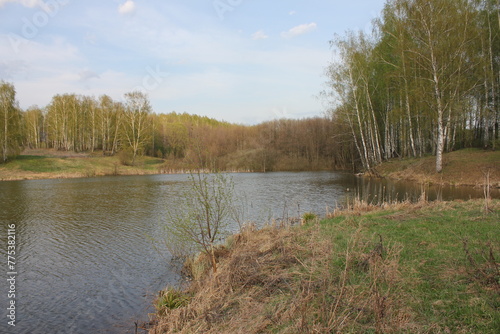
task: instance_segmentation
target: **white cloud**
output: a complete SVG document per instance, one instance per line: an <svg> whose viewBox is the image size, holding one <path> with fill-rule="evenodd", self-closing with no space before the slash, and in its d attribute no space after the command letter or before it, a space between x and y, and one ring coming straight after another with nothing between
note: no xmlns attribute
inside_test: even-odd
<svg viewBox="0 0 500 334"><path fill-rule="evenodd" d="M269 36L265 34L266 33L262 30L260 30L256 32L251 36L253 40L256 40L267 39Z"/></svg>
<svg viewBox="0 0 500 334"><path fill-rule="evenodd" d="M296 14L296 11L293 10L289 12L289 15L292 16Z"/></svg>
<svg viewBox="0 0 500 334"><path fill-rule="evenodd" d="M291 38L304 34L308 33L316 29L317 28L317 24L313 22L313 23L299 25L292 28L288 31L281 34L283 38Z"/></svg>
<svg viewBox="0 0 500 334"><path fill-rule="evenodd" d="M124 93L128 92L137 80L131 78L124 73L113 71L107 71L100 73L98 78L94 78L91 82L82 80L81 73L77 73L76 69L65 69L58 72L52 72L43 77L34 79L19 79L14 81L17 99L19 101L21 108L27 108L32 105L36 105L43 107L49 104L53 96L59 94L72 93L96 97L105 94L117 101L122 100Z"/></svg>
<svg viewBox="0 0 500 334"><path fill-rule="evenodd" d="M131 14L136 11L136 6L133 0L127 0L126 2L118 6L118 12L123 15L130 14Z"/></svg>
<svg viewBox="0 0 500 334"><path fill-rule="evenodd" d="M7 61L21 61L27 64L31 67L46 68L52 66L59 68L61 64L78 63L82 61L82 58L78 48L64 39L56 37L43 44L39 42L21 38L18 36L13 37L7 34L0 34L0 59Z"/></svg>
<svg viewBox="0 0 500 334"><path fill-rule="evenodd" d="M108 93L113 99L119 100L123 94L141 82L141 77L134 77L118 71L108 70L98 72L88 67L88 62L83 58L78 49L62 40L56 40L49 44L45 45L34 42L28 42L23 45L19 54L13 53L4 41L5 37L0 34L0 60L0 77L4 76L16 86L17 99L23 109L35 104L43 107L48 104L53 96L57 94L72 93L97 96Z"/></svg>
<svg viewBox="0 0 500 334"><path fill-rule="evenodd" d="M11 2L18 3L26 7L32 8L37 6L38 5L44 5L43 1L41 0L0 0L0 7L1 7L7 3Z"/></svg>

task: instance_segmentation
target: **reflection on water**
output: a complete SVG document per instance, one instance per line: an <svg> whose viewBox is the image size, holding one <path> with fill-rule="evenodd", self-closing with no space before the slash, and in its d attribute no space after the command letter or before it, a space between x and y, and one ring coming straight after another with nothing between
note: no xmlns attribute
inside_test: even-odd
<svg viewBox="0 0 500 334"><path fill-rule="evenodd" d="M466 200L474 198L480 198L484 197L484 189L480 187L461 187L434 185L421 185L404 181L393 181L385 179L356 178L354 192L356 197L370 203L377 204L383 202L403 201L408 200L413 202L422 197L429 201L440 200L448 201L451 200ZM492 189L491 192L492 197L496 198L500 197L500 189Z"/></svg>
<svg viewBox="0 0 500 334"><path fill-rule="evenodd" d="M179 277L170 265L168 252L152 240L159 235L166 216L169 202L181 193L186 186L187 175L160 175L58 180L0 182L0 231L1 263L5 263L7 224L16 224L18 239L17 326L8 333L135 333L134 321L147 320L147 313L152 311L150 304L156 292L168 284L175 284ZM362 179L349 174L321 172L317 173L268 173L234 174L235 188L244 204L244 220L261 223L271 219L295 217L309 211L324 215L327 211L344 204L346 199L357 195L370 202L408 198L415 199L420 196L421 187L417 185ZM425 189L429 200L439 197L444 199L482 197L482 189L431 188ZM0 332L5 332L7 301L3 297L0 301ZM6 279L0 279L0 294L4 295L8 289ZM0 270L5 276L6 270L3 266ZM492 195L500 197L497 189Z"/></svg>

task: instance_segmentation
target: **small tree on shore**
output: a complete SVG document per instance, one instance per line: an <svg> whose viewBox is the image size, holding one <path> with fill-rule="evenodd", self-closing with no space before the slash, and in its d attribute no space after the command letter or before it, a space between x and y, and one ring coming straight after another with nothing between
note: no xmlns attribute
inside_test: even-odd
<svg viewBox="0 0 500 334"><path fill-rule="evenodd" d="M231 177L227 174L217 173L212 174L199 172L190 175L188 188L179 200L168 213L168 220L165 226L167 246L172 254L185 255L193 251L200 251L205 253L210 259L213 271L217 271L215 252L215 245L220 242L227 235L231 217L233 213L234 193L234 185Z"/></svg>

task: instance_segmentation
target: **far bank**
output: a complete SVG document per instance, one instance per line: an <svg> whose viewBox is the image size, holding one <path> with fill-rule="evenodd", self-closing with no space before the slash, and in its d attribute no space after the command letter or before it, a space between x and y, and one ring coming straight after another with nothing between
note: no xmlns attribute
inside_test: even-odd
<svg viewBox="0 0 500 334"><path fill-rule="evenodd" d="M198 168L195 164L191 163L186 159L162 159L145 156L137 158L133 164L125 157L119 154L112 156L104 156L102 152L88 153L79 153L60 151L49 149L27 150L15 159L4 164L0 164L0 181L13 180L48 179L74 178L117 175L144 175L185 173ZM435 173L435 156L409 159L391 159L374 168L374 172L377 176L390 179L414 182L426 185L441 185L481 187L488 182L492 188L500 188L500 151L493 151L477 149L466 149L444 154L444 167L441 173ZM275 165L272 170L262 170L246 163L257 152L249 151L235 156L228 156L224 165L228 167L227 171L236 172L293 171L310 171L333 170L326 161L315 165L308 165L305 161L289 159L280 159L280 163Z"/></svg>
<svg viewBox="0 0 500 334"><path fill-rule="evenodd" d="M500 188L500 151L496 151L477 149L465 149L444 154L443 163L443 170L440 174L435 172L435 156L428 156L420 158L394 159L384 162L373 170L378 176L392 179L416 182L422 184L429 184L459 186L465 186L482 187L489 182L490 186L494 188Z"/></svg>
<svg viewBox="0 0 500 334"><path fill-rule="evenodd" d="M172 158L166 159L147 156L138 156L134 162L125 150L113 155L104 155L102 151L76 153L72 151L64 151L52 149L28 149L12 160L0 165L0 181L77 178L103 176L134 175L181 174L200 170L201 165L209 165L214 170L221 170L229 172L236 172L305 171L324 171L333 170L330 160L322 159L311 161L301 158L294 158L284 155L276 155L272 166L255 163L263 152L259 150L245 150L229 154L213 161L211 159L194 156L187 156L183 158Z"/></svg>

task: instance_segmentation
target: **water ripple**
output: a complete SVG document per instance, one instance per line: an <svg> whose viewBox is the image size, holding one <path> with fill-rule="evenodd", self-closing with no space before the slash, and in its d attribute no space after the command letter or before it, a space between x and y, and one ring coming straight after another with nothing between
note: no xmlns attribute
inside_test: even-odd
<svg viewBox="0 0 500 334"><path fill-rule="evenodd" d="M15 223L18 235L18 325L13 333L32 334L61 333L134 333L134 321L146 318L151 309L151 297L166 284L176 284L178 276L169 265L169 256L162 245L163 253L158 253L150 239L161 239L161 225L165 223L168 205L185 191L188 176L184 175L160 175L162 176L115 177L63 180L20 181L0 183L0 244L5 245L7 224ZM382 190L394 197L396 192L403 194L410 191L398 185L384 185L375 190L374 185L347 174L331 173L270 173L266 174L234 174L235 187L245 200L245 219L262 223L267 219L298 215L308 211L324 214L328 205L331 209L346 199L346 188L357 189L365 196L380 194ZM6 307L3 297L0 301L0 316L4 318ZM0 291L6 291L4 281L0 286ZM2 245L2 257L6 251Z"/></svg>

